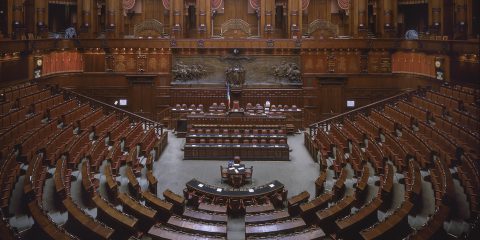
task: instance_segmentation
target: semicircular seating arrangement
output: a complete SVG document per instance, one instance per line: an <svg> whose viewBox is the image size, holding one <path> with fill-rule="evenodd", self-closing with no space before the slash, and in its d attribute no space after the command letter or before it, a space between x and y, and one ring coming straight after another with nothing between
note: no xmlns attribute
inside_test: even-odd
<svg viewBox="0 0 480 240"><path fill-rule="evenodd" d="M158 182L153 174L154 162L167 146L167 134L159 124L122 110L56 87L45 88L31 83L4 89L5 101L0 103L1 115L1 170L0 234L3 239L227 239L229 216L245 216L245 239L469 239L478 234L480 175L479 169L480 124L479 119L480 107L474 104L479 94L475 90L458 86L442 86L438 91L423 89L407 92L368 106L313 124L305 135L305 146L320 165L319 176L314 183L316 191L314 197L305 191L287 199L287 190L277 181L254 188L228 191L193 180L187 183L182 196L169 191L157 193ZM11 226L14 221L25 221L23 230ZM269 187L276 190L253 195ZM23 211L23 220L14 215ZM238 197L241 191L247 197Z"/></svg>

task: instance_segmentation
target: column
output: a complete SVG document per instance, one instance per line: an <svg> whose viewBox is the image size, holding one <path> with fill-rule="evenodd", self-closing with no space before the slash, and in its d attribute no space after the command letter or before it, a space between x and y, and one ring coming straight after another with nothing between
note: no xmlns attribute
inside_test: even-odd
<svg viewBox="0 0 480 240"><path fill-rule="evenodd" d="M182 38L184 36L183 31L184 33L184 26L183 21L184 17L183 12L184 8L183 4L183 0L170 0L170 15L171 31L172 31L171 35L178 38Z"/></svg>
<svg viewBox="0 0 480 240"><path fill-rule="evenodd" d="M48 18L47 9L48 4L47 0L38 0L36 1L35 2L36 13L37 19L36 18L37 31L37 35L42 38L44 38L48 37L48 30L46 20L47 16Z"/></svg>
<svg viewBox="0 0 480 240"><path fill-rule="evenodd" d="M210 8L211 2L210 0L197 0L196 3L196 13L198 36L200 38L207 38L211 35L210 28L211 22L210 20L211 12Z"/></svg>
<svg viewBox="0 0 480 240"><path fill-rule="evenodd" d="M117 24L116 21L116 14L117 14L115 6L116 0L106 0L106 22L107 26L106 27L107 37L112 38L114 38L116 35Z"/></svg>
<svg viewBox="0 0 480 240"><path fill-rule="evenodd" d="M90 36L90 34L92 27L92 15L93 17L92 10L92 0L79 0L77 6L81 11L79 15L77 16L81 16L80 27L80 35L84 37L86 37Z"/></svg>
<svg viewBox="0 0 480 240"><path fill-rule="evenodd" d="M358 36L361 37L367 37L368 33L368 11L367 0L359 0L357 1L356 1L358 5L358 16L357 14L358 20L358 26L357 24L358 30Z"/></svg>
<svg viewBox="0 0 480 240"><path fill-rule="evenodd" d="M288 37L291 38L299 38L301 37L302 25L302 4L301 0L289 0L288 3L288 14L289 12L288 21Z"/></svg>
<svg viewBox="0 0 480 240"><path fill-rule="evenodd" d="M396 33L396 13L397 5L396 7L397 1L395 0L384 0L383 3L383 12L382 10L383 18L383 29L382 33L383 37L395 37Z"/></svg>
<svg viewBox="0 0 480 240"><path fill-rule="evenodd" d="M468 26L467 21L467 5L466 0L455 0L454 11L455 19L454 38L457 39L466 39L467 37Z"/></svg>
<svg viewBox="0 0 480 240"><path fill-rule="evenodd" d="M25 32L24 19L24 10L23 1L21 0L14 0L13 3L12 10L13 8L13 21L12 26L13 24L12 34L12 38L15 39L21 39Z"/></svg>
<svg viewBox="0 0 480 240"><path fill-rule="evenodd" d="M442 16L441 18L442 12L442 7L441 9L442 4L441 0L433 0L429 1L429 9L430 13L429 18L430 22L430 26L432 34L437 35L441 35L442 21Z"/></svg>
<svg viewBox="0 0 480 240"><path fill-rule="evenodd" d="M275 25L275 1L273 0L261 0L261 10L260 8L261 13L260 28L261 36L264 38L270 38L272 35L275 28L274 23Z"/></svg>

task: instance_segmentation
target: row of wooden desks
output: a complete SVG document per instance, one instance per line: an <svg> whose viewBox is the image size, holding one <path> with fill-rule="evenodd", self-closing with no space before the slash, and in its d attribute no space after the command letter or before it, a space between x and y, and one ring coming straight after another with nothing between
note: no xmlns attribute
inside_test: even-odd
<svg viewBox="0 0 480 240"><path fill-rule="evenodd" d="M248 239L254 240L252 239L271 240L302 240L306 239L313 240L320 240L325 238L326 236L322 229L320 228L309 228L309 229L298 232L296 232L285 234L271 236L261 236L257 238L255 237L249 237Z"/></svg>
<svg viewBox="0 0 480 240"><path fill-rule="evenodd" d="M188 208L186 208L182 216L189 218L198 220L206 222L222 223L226 223L228 219L228 217L226 213L214 213L210 212L198 211Z"/></svg>
<svg viewBox="0 0 480 240"><path fill-rule="evenodd" d="M358 234L359 231L368 227L372 225L378 221L377 212L378 211L383 202L378 196L365 206L361 208L355 213L348 216L344 218L336 220L336 224L338 229L338 235L350 239L357 239L361 237Z"/></svg>
<svg viewBox="0 0 480 240"><path fill-rule="evenodd" d="M97 208L97 218L109 226L113 227L117 230L123 230L128 233L131 234L135 233L136 227L137 229L138 219L130 215L124 213L115 208L115 207L98 195L95 195L92 200L93 200L94 204Z"/></svg>
<svg viewBox="0 0 480 240"><path fill-rule="evenodd" d="M141 203L132 198L124 193L119 192L117 196L117 200L122 204L124 212L131 214L139 219L139 224L142 228L142 230L147 230L156 222L157 218L157 211L141 204Z"/></svg>
<svg viewBox="0 0 480 240"><path fill-rule="evenodd" d="M263 213L251 214L246 214L245 217L245 222L248 223L263 223L268 222L286 220L284 219L290 218L290 213L286 210L282 210L280 211L276 211Z"/></svg>
<svg viewBox="0 0 480 240"><path fill-rule="evenodd" d="M240 156L242 160L250 160L259 161L264 160L289 161L289 148L288 144L263 144L261 143L257 144L231 143L227 144L213 143L187 143L184 147L184 159L195 160L228 160L232 159L236 156Z"/></svg>
<svg viewBox="0 0 480 240"><path fill-rule="evenodd" d="M159 198L154 194L148 191L145 191L141 193L142 198L145 200L145 205L157 211L158 213L157 217L161 220L165 220L169 218L171 215L173 211L173 204L169 202L163 200Z"/></svg>
<svg viewBox="0 0 480 240"><path fill-rule="evenodd" d="M398 208L393 214L389 216L383 221L367 229L361 230L360 235L365 239L384 239L390 237L401 238L408 234L411 229L408 224L408 215L413 208L414 205L409 201L404 201L401 207Z"/></svg>
<svg viewBox="0 0 480 240"><path fill-rule="evenodd" d="M208 195L216 198L237 199L249 199L265 197L271 196L284 191L284 185L276 180L270 183L253 188L245 189L231 189L218 187L209 185L200 181L196 179L193 179L186 183L186 185L188 190L192 190L196 192L204 195Z"/></svg>
<svg viewBox="0 0 480 240"><path fill-rule="evenodd" d="M182 230L187 232L207 234L211 234L215 235L216 234L222 236L226 236L227 231L227 227L226 223L219 223L215 224L211 223L205 223L182 218L179 217L174 215L175 216L170 217L170 218L167 223L168 225Z"/></svg>
<svg viewBox="0 0 480 240"><path fill-rule="evenodd" d="M255 235L279 234L281 233L292 232L302 229L306 227L306 224L303 219L299 218L294 218L296 219L291 219L279 222L259 224L248 224L246 227L246 236Z"/></svg>
<svg viewBox="0 0 480 240"><path fill-rule="evenodd" d="M166 239L179 240L223 240L226 238L225 237L205 235L196 234L183 232L169 227L158 224L156 225L151 227L148 232L148 236L152 238L154 240L162 240Z"/></svg>
<svg viewBox="0 0 480 240"><path fill-rule="evenodd" d="M64 206L68 212L68 220L66 224L66 228L71 232L80 237L88 239L88 238L97 239L110 239L113 235L115 230L96 220L89 216L78 207L69 196L66 199L62 201Z"/></svg>
<svg viewBox="0 0 480 240"><path fill-rule="evenodd" d="M352 195L348 195L343 198L337 202L333 205L325 209L316 212L317 219L320 224L323 224L322 227L324 226L323 230L327 232L331 232L335 231L336 226L334 220L340 218L344 217L349 214L353 205L356 197Z"/></svg>

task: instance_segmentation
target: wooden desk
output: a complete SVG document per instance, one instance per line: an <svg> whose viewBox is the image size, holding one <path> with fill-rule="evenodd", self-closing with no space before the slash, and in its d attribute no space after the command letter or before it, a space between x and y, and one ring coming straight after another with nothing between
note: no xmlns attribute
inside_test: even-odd
<svg viewBox="0 0 480 240"><path fill-rule="evenodd" d="M299 213L300 209L300 205L304 203L308 202L310 195L307 191L303 191L297 195L292 197L288 200L288 210L291 215L296 215Z"/></svg>
<svg viewBox="0 0 480 240"><path fill-rule="evenodd" d="M270 183L253 188L249 189L232 190L214 186L209 185L201 182L196 179L193 179L186 183L187 188L189 191L193 191L200 195L208 196L213 199L213 198L218 199L234 199L239 200L246 199L263 198L272 196L278 193L282 193L284 189L284 185L278 181L274 181Z"/></svg>
<svg viewBox="0 0 480 240"><path fill-rule="evenodd" d="M253 225L249 224L246 227L246 236L257 235L261 235L278 234L288 232L293 232L306 227L306 225L302 218L296 218L290 220L279 222L270 223L262 224L257 224Z"/></svg>
<svg viewBox="0 0 480 240"><path fill-rule="evenodd" d="M57 240L79 240L76 236L72 235L66 231L61 227L57 225L49 218L47 214L43 212L41 208L38 205L36 201L32 201L28 203L28 208L30 213L34 219L35 223L46 236L51 239ZM40 236L36 235L40 238L44 236Z"/></svg>
<svg viewBox="0 0 480 240"><path fill-rule="evenodd" d="M107 188L107 192L109 196L110 199L115 199L118 191L118 186L116 181L113 176L111 167L110 163L107 163L104 168L104 174L106 178Z"/></svg>
<svg viewBox="0 0 480 240"><path fill-rule="evenodd" d="M300 214L305 221L309 222L313 222L313 218L316 211L320 209L324 208L329 205L328 204L333 198L333 194L329 192L323 194L312 200L304 204L300 204Z"/></svg>
<svg viewBox="0 0 480 240"><path fill-rule="evenodd" d="M262 213L274 211L275 209L275 208L272 203L269 202L264 204L258 205L254 205L246 206L245 208L245 212L248 214Z"/></svg>
<svg viewBox="0 0 480 240"><path fill-rule="evenodd" d="M96 220L89 216L76 206L74 202L69 197L62 201L64 206L68 212L68 219L65 225L68 230L78 236L87 239L91 238L96 239L110 239L115 231L111 228Z"/></svg>
<svg viewBox="0 0 480 240"><path fill-rule="evenodd" d="M210 234L217 234L222 236L226 236L227 231L227 227L226 224L210 224L198 222L190 221L192 220L183 219L177 216L173 216L168 220L167 224L173 227L178 228L184 231L195 233Z"/></svg>
<svg viewBox="0 0 480 240"><path fill-rule="evenodd" d="M151 193L155 195L157 194L157 187L158 181L153 174L152 170L148 170L146 176L149 184L148 188Z"/></svg>
<svg viewBox="0 0 480 240"><path fill-rule="evenodd" d="M317 215L318 220L322 223L328 222L332 222L333 219L344 217L350 213L350 209L352 206L355 200L355 196L351 195L347 196L346 196L336 203L328 208L321 210L317 211L316 215Z"/></svg>
<svg viewBox="0 0 480 240"><path fill-rule="evenodd" d="M303 239L317 240L324 239L325 235L325 234L321 228L311 228L303 231L286 234L277 235L272 237L261 237L258 239L265 240L305 240Z"/></svg>
<svg viewBox="0 0 480 240"><path fill-rule="evenodd" d="M179 240L222 240L226 239L223 237L217 236L219 237L208 235L202 235L183 232L158 224L156 225L151 227L149 231L148 232L148 236L155 240L162 240L166 239Z"/></svg>
<svg viewBox="0 0 480 240"><path fill-rule="evenodd" d="M384 239L390 237L397 238L401 238L408 234L411 230L408 224L408 220L407 219L408 215L413 208L413 203L407 201L402 204L402 206L396 210L393 214L388 217L383 221L367 229L361 230L360 235L365 239Z"/></svg>
<svg viewBox="0 0 480 240"><path fill-rule="evenodd" d="M278 144L260 143L255 145L250 143L246 144L242 143L224 143L220 144L216 143L186 143L184 147L184 159L193 160L228 160L232 159L236 156L240 156L242 160L264 161L289 161L289 148L288 144L284 144L276 143Z"/></svg>
<svg viewBox="0 0 480 240"><path fill-rule="evenodd" d="M122 204L124 211L134 216L139 219L139 226L142 228L140 229L146 231L146 229L148 229L155 223L157 215L157 211L143 205L129 196L123 193L119 192L117 196L118 201Z"/></svg>
<svg viewBox="0 0 480 240"><path fill-rule="evenodd" d="M227 170L227 178L230 180L228 181L230 185L237 188L244 185L246 180L246 169L244 164L233 164L233 165L226 168ZM237 180L238 178L238 182Z"/></svg>
<svg viewBox="0 0 480 240"><path fill-rule="evenodd" d="M169 202L167 202L159 198L155 195L148 191L145 191L141 193L141 195L145 201L145 204L158 212L158 218L166 221L171 215L173 211L173 204Z"/></svg>
<svg viewBox="0 0 480 240"><path fill-rule="evenodd" d="M118 210L112 205L110 204L99 195L95 195L92 200L93 200L94 204L97 208L97 218L108 225L113 227L117 230L122 230L126 229L129 234L135 234L135 228L137 227L138 219L132 216L126 214Z"/></svg>
<svg viewBox="0 0 480 240"><path fill-rule="evenodd" d="M369 169L367 165L364 165L362 172L362 174L355 187L355 193L357 200L362 200L365 198L367 186L368 186L368 179L370 175L369 174Z"/></svg>
<svg viewBox="0 0 480 240"><path fill-rule="evenodd" d="M131 194L133 196L136 198L138 198L140 194L141 190L139 183L131 167L127 166L125 169L125 171L128 181L129 179L128 187Z"/></svg>
<svg viewBox="0 0 480 240"><path fill-rule="evenodd" d="M224 213L209 213L201 211L196 211L192 209L188 208L186 208L182 216L198 220L207 222L222 223L227 223L228 218L226 214Z"/></svg>
<svg viewBox="0 0 480 240"><path fill-rule="evenodd" d="M324 192L324 183L326 182L327 174L326 170L321 172L319 177L316 179L315 184L315 197L317 197Z"/></svg>
<svg viewBox="0 0 480 240"><path fill-rule="evenodd" d="M212 204L207 203L203 202L201 202L198 207L199 210L215 213L227 214L227 207L226 205Z"/></svg>
<svg viewBox="0 0 480 240"><path fill-rule="evenodd" d="M165 200L173 204L173 211L178 214L182 214L184 210L185 204L185 198L177 194L173 193L170 189L166 189L163 193Z"/></svg>
<svg viewBox="0 0 480 240"><path fill-rule="evenodd" d="M286 219L290 217L289 211L285 210L280 210L282 211L277 211L264 213L252 214L246 214L245 218L245 222L248 223L262 223L267 222L278 221Z"/></svg>
<svg viewBox="0 0 480 240"><path fill-rule="evenodd" d="M340 236L350 239L357 239L361 237L358 234L361 229L365 229L373 224L378 221L377 215L377 211L383 203L381 199L377 197L370 202L367 206L362 207L359 211L344 218L336 220L336 224L339 231L336 233Z"/></svg>

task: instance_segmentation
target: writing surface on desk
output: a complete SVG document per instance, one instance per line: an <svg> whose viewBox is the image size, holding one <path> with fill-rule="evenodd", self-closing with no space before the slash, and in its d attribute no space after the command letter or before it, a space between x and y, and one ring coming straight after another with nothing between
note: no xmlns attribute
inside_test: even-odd
<svg viewBox="0 0 480 240"><path fill-rule="evenodd" d="M200 184L202 183L198 184L199 187L203 187L204 185L205 184Z"/></svg>
<svg viewBox="0 0 480 240"><path fill-rule="evenodd" d="M251 189L251 188L247 190L251 193L255 192L254 191L254 189Z"/></svg>
<svg viewBox="0 0 480 240"><path fill-rule="evenodd" d="M221 188L217 188L216 191L218 192L222 192L222 189Z"/></svg>
<svg viewBox="0 0 480 240"><path fill-rule="evenodd" d="M269 184L269 187L273 188L275 186L272 182L272 184Z"/></svg>

